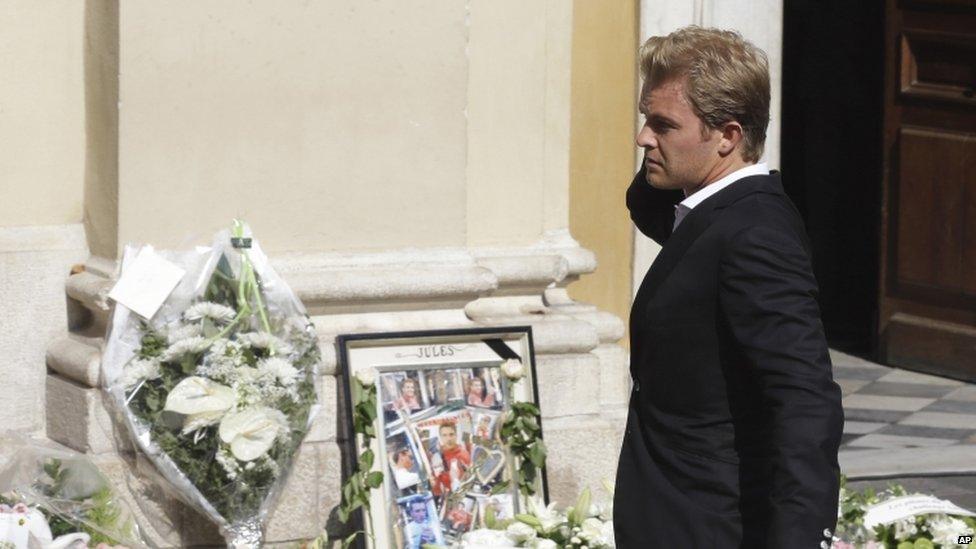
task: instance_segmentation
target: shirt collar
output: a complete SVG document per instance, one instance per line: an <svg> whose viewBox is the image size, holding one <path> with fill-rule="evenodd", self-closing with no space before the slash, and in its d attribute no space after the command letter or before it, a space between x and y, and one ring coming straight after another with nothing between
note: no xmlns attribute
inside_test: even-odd
<svg viewBox="0 0 976 549"><path fill-rule="evenodd" d="M744 178L756 175L768 175L769 171L766 163L758 163L744 167L729 174L719 180L705 186L683 200L675 206L676 211L674 229L692 209L708 198L737 181Z"/></svg>

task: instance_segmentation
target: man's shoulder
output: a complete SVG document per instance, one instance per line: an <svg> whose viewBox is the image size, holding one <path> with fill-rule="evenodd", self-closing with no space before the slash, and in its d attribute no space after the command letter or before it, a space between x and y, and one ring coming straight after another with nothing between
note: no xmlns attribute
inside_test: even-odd
<svg viewBox="0 0 976 549"><path fill-rule="evenodd" d="M802 220L795 206L782 189L778 176L755 176L741 182L743 185L738 194L729 198L721 207L721 214L719 218L721 228L734 233L750 227L764 227L781 230L786 229L795 230L802 227Z"/></svg>

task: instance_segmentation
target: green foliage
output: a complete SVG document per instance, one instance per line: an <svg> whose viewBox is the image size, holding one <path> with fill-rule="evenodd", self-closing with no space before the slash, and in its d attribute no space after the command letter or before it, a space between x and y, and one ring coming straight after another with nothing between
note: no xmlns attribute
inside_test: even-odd
<svg viewBox="0 0 976 549"><path fill-rule="evenodd" d="M68 498L63 492L64 486L68 479L69 472L63 468L63 461L52 457L41 465L45 476L36 481L34 488L53 504L41 505L40 509L47 519L53 536L56 537L80 531L89 534L92 543L119 544L118 540L107 534L108 532L131 533L132 523L121 524L122 512L114 500L114 496L109 487L104 486L92 494L81 498ZM72 514L68 513L69 508Z"/></svg>
<svg viewBox="0 0 976 549"><path fill-rule="evenodd" d="M379 471L371 471L375 461L375 456L370 446L375 434L373 423L377 416L377 391L375 385L363 386L354 376L351 381L351 388L353 407L353 430L360 438L358 446L367 448L359 456L352 472L344 483L342 489L342 500L338 509L338 519L345 524L358 508L368 512L370 508L370 490L379 488L383 482L384 474ZM361 532L357 531L343 540L342 547L348 547Z"/></svg>
<svg viewBox="0 0 976 549"><path fill-rule="evenodd" d="M542 432L540 427L541 415L537 406L530 402L513 402L510 410L501 428L501 436L517 459L518 467L516 478L520 491L523 495L530 496L536 494L538 483L538 473L545 465L547 451L541 436Z"/></svg>
<svg viewBox="0 0 976 549"><path fill-rule="evenodd" d="M591 502L591 494L588 488L585 488L581 493L576 503L568 513L568 517L571 527L575 527L580 526L587 517Z"/></svg>

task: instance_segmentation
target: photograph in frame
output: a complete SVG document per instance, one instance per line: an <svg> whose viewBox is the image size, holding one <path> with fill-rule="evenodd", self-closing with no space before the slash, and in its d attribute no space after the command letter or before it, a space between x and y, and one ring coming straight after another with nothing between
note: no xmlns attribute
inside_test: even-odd
<svg viewBox="0 0 976 549"><path fill-rule="evenodd" d="M450 545L460 541L462 534L482 526L489 507L498 519L510 518L525 509L526 503L515 482L516 460L500 436L501 426L512 402L538 402L531 332L529 327L515 327L400 333L362 334L339 336L339 359L349 407L352 381L362 368L375 371L376 411L371 449L376 457L373 469L384 472L383 485L371 491L369 510L359 512L360 527L374 536L359 536L357 546L404 549L430 544ZM514 384L501 371L502 362L515 359L523 363L525 375ZM350 464L366 449L359 434L348 445ZM545 468L539 474L537 494L547 500Z"/></svg>

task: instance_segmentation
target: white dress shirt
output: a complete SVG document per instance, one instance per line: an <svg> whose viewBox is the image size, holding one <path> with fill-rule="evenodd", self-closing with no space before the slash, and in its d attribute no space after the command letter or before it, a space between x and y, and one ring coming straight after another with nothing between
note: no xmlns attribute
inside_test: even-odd
<svg viewBox="0 0 976 549"><path fill-rule="evenodd" d="M739 169L733 172L724 177L719 180L705 186L691 195L687 197L675 206L675 219L672 231L676 230L681 221L686 217L691 210L706 199L737 181L746 177L757 175L768 175L769 171L766 163L759 163Z"/></svg>

